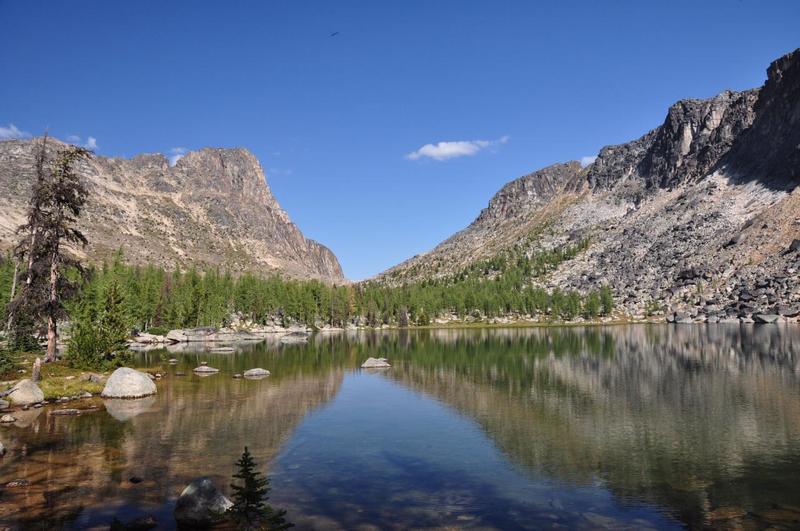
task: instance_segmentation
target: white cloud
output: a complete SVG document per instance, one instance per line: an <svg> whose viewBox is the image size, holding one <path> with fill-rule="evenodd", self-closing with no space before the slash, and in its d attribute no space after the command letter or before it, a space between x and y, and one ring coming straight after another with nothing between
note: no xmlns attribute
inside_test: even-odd
<svg viewBox="0 0 800 531"><path fill-rule="evenodd" d="M188 151L188 149L184 147L175 147L170 149L170 154L168 158L170 166L175 166L178 160L180 160Z"/></svg>
<svg viewBox="0 0 800 531"><path fill-rule="evenodd" d="M81 145L85 148L94 151L98 149L97 139L91 136L87 137L86 142L82 144L82 137L78 135L70 135L66 137L66 141L72 144L77 145Z"/></svg>
<svg viewBox="0 0 800 531"><path fill-rule="evenodd" d="M504 136L496 140L445 141L434 144L427 144L405 156L410 160L418 160L425 157L440 161L465 156L472 156L485 149L500 144L504 144L509 140L509 136Z"/></svg>
<svg viewBox="0 0 800 531"><path fill-rule="evenodd" d="M580 159L580 166L584 168L590 165L597 159L596 155L592 156L585 156Z"/></svg>
<svg viewBox="0 0 800 531"><path fill-rule="evenodd" d="M20 139L27 138L31 137L31 134L27 132L19 130L14 124L9 123L7 127L0 126L0 140Z"/></svg>

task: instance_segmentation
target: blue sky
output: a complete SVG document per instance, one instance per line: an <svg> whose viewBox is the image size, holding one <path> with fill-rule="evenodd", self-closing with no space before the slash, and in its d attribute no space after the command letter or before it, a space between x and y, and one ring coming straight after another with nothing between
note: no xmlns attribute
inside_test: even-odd
<svg viewBox="0 0 800 531"><path fill-rule="evenodd" d="M0 137L11 129L37 134L47 128L62 140L73 134L86 144L91 136L99 154L113 157L211 146L245 146L260 158L275 196L305 234L329 246L337 254L349 279L365 278L431 247L471 222L503 183L549 164L594 155L602 146L632 140L661 123L669 105L681 98L711 96L725 89L741 90L762 84L768 62L800 45L800 1L653 2L326 1L224 2L49 2L0 0Z"/></svg>

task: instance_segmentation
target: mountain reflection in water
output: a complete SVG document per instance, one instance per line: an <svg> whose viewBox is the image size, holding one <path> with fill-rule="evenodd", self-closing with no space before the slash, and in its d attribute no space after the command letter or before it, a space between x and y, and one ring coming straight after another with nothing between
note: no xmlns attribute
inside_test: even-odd
<svg viewBox="0 0 800 531"><path fill-rule="evenodd" d="M780 326L633 326L623 327L435 330L315 335L309 345L250 344L234 354L182 352L148 405L114 404L80 417L54 417L33 409L22 426L2 428L2 439L11 452L0 464L0 480L28 479L29 486L2 490L0 523L47 523L75 528L106 524L115 516L155 515L162 527L172 527L171 510L179 491L193 478L207 474L227 491L236 458L246 443L273 480L273 504L288 508L290 518L302 527L345 529L371 525L381 528L434 527L527 528L558 527L580 528L761 527L794 528L800 520L800 328ZM262 381L233 380L230 375L257 366L269 369L274 376ZM388 358L394 367L386 371L362 371L357 367L368 356ZM222 371L202 380L189 371L203 360ZM154 351L140 355L141 365L159 365L165 353Z"/></svg>

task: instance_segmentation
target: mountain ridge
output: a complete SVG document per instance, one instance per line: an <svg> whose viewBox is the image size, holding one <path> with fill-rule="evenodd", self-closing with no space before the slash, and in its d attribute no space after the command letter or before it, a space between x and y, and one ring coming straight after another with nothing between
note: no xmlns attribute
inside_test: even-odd
<svg viewBox="0 0 800 531"><path fill-rule="evenodd" d="M471 224L426 253L411 258L374 277L373 281L394 285L453 275L477 260L488 259L536 235L526 252L561 247L577 239L588 238L592 241L584 254L559 266L547 279L531 279L531 284L551 288L576 289L582 293L603 283L612 287L624 310L634 315L645 314L645 305L657 305L673 315L710 320L749 316L756 312L774 312L789 315L800 314L800 291L788 281L800 270L800 253L796 249L800 235L800 48L774 61L767 69L767 79L763 87L739 92L725 91L710 99L682 99L670 107L662 124L629 143L603 147L594 162L583 168L575 161L551 165L506 183Z"/></svg>
<svg viewBox="0 0 800 531"><path fill-rule="evenodd" d="M222 267L233 272L264 272L282 274L295 278L311 278L343 283L344 277L338 259L327 247L304 236L281 207L268 186L264 172L256 157L245 148L204 148L186 154L173 165L160 153L140 154L130 158L96 156L76 167L90 191L87 207L79 223L91 242L81 257L94 261L102 261L121 248L128 262L169 267ZM7 207L0 216L0 249L10 249L16 241L15 231L24 218L33 174L33 159L41 139L0 141L0 198ZM48 142L48 156L52 159L56 150L66 144L51 138Z"/></svg>

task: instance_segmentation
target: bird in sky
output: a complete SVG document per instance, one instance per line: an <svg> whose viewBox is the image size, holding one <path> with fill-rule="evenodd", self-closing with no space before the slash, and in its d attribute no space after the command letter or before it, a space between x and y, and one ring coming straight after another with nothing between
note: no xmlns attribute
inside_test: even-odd
<svg viewBox="0 0 800 531"><path fill-rule="evenodd" d="M336 31L332 33L331 32L330 37L334 37L338 35L339 33L339 31Z"/></svg>

